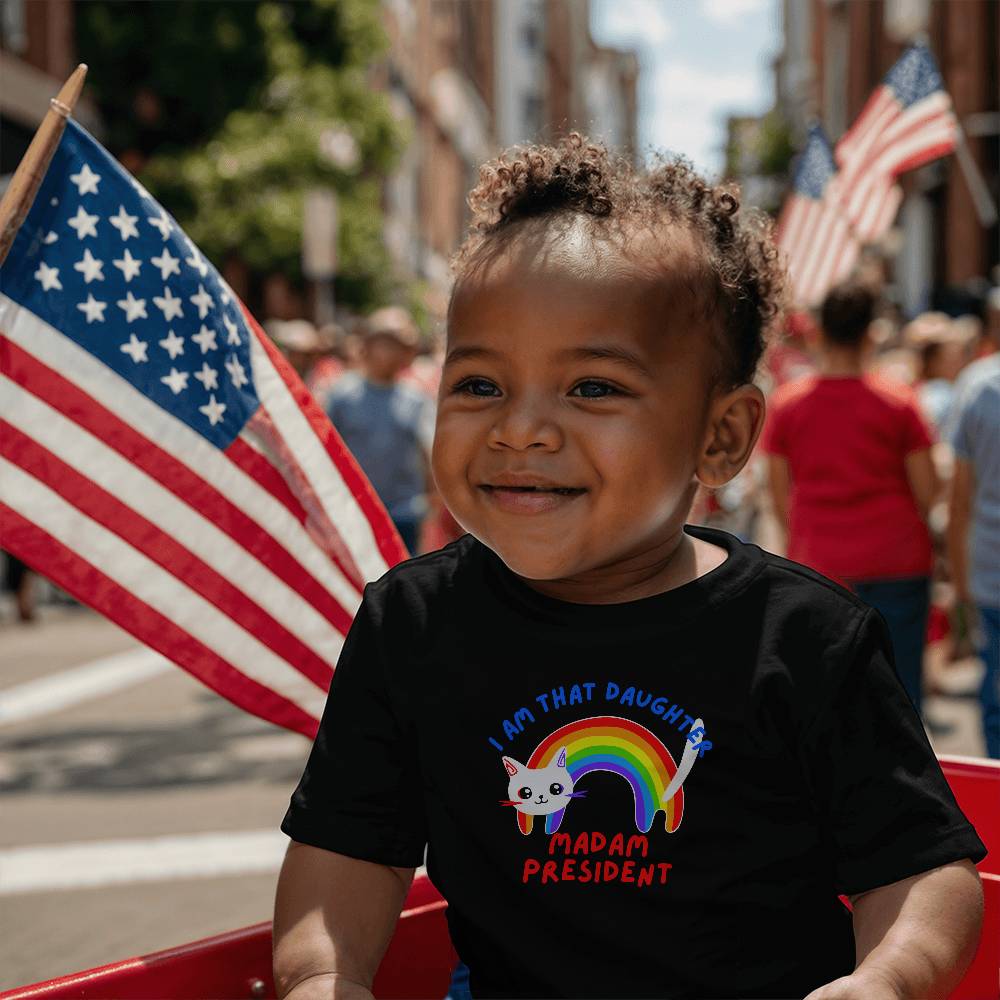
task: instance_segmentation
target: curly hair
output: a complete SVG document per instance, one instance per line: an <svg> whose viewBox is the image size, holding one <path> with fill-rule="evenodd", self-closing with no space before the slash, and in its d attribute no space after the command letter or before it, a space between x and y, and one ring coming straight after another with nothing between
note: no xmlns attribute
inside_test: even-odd
<svg viewBox="0 0 1000 1000"><path fill-rule="evenodd" d="M660 221L664 218L689 230L700 250L698 292L706 319L719 335L719 379L731 386L751 381L765 346L767 334L778 319L783 306L784 275L772 237L772 222L763 212L740 210L738 187L726 184L713 185L705 181L685 158L658 156L650 169L638 172L625 157L609 152L605 146L573 131L554 146L537 144L513 147L480 167L479 180L467 198L472 216L467 236L451 260L456 286L482 248L511 232L519 221L548 216L583 215L598 220L618 220L626 225L637 220Z"/></svg>

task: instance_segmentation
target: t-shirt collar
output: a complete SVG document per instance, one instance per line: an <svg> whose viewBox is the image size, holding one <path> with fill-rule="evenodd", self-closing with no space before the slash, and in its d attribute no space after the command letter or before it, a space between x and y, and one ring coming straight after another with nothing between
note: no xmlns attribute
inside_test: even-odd
<svg viewBox="0 0 1000 1000"><path fill-rule="evenodd" d="M683 626L702 611L717 608L743 591L766 565L764 554L757 546L747 544L727 532L701 526L685 525L688 534L724 548L728 554L727 559L712 571L688 583L664 592L624 603L600 604L569 602L542 594L525 583L511 571L497 554L477 540L472 543L480 550L485 563L488 584L502 602L518 608L536 620L588 628L607 626L637 626L648 624L664 627Z"/></svg>

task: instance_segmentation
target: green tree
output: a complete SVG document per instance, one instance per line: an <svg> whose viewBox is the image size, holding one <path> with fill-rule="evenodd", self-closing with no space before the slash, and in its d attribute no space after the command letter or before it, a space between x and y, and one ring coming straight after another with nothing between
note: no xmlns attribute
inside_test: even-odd
<svg viewBox="0 0 1000 1000"><path fill-rule="evenodd" d="M790 125L776 108L763 117L757 145L757 154L759 158L761 171L765 176L782 177L789 173L796 151L795 141Z"/></svg>
<svg viewBox="0 0 1000 1000"><path fill-rule="evenodd" d="M340 206L338 298L356 308L370 308L390 295L391 267L381 238L380 177L390 169L407 138L394 120L385 95L371 88L369 67L384 51L385 41L376 0L313 0L253 2L182 0L137 4L92 0L77 6L80 55L92 67L88 83L107 124L106 143L179 221L189 235L217 264L236 255L258 273L279 271L299 281L304 193L318 185L336 190Z"/></svg>

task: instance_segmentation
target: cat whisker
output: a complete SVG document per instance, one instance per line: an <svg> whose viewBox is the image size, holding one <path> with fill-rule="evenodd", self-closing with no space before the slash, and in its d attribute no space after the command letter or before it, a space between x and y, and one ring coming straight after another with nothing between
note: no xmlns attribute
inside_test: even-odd
<svg viewBox="0 0 1000 1000"><path fill-rule="evenodd" d="M587 791L585 790L583 791L565 793L567 798L578 798L587 796Z"/></svg>
<svg viewBox="0 0 1000 1000"><path fill-rule="evenodd" d="M519 800L500 800L499 804L503 806L517 806L523 803Z"/></svg>

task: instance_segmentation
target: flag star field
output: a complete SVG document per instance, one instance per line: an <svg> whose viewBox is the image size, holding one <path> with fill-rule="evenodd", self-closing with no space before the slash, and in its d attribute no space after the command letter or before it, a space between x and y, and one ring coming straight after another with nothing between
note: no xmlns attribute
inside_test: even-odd
<svg viewBox="0 0 1000 1000"><path fill-rule="evenodd" d="M927 49L918 45L908 49L886 75L884 83L894 92L902 107L906 108L936 92L944 89L944 83L933 57Z"/></svg>
<svg viewBox="0 0 1000 1000"><path fill-rule="evenodd" d="M809 198L821 199L828 184L836 172L836 166L831 148L821 129L815 126L810 129L807 145L800 158L794 180L795 191Z"/></svg>
<svg viewBox="0 0 1000 1000"><path fill-rule="evenodd" d="M77 123L70 120L31 210L18 235L3 277L3 292L89 351L152 400L222 449L233 440L260 403L251 377L248 329L238 303L222 278L166 214Z"/></svg>

